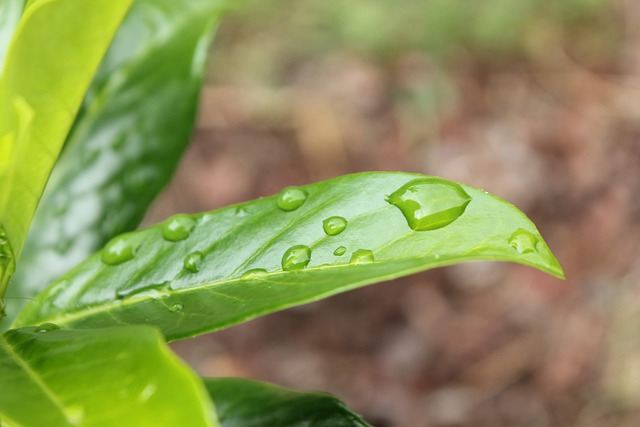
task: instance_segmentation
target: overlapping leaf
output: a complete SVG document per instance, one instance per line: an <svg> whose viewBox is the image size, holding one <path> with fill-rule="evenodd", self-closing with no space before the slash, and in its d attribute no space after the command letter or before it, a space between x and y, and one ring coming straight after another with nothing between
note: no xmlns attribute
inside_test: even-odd
<svg viewBox="0 0 640 427"><path fill-rule="evenodd" d="M0 295L2 297L15 260L20 256L29 226L47 179L89 84L117 28L130 5L131 0L51 0L35 3L25 11L9 44L0 83L0 230L3 234L0 245L5 255L0 265Z"/></svg>
<svg viewBox="0 0 640 427"><path fill-rule="evenodd" d="M294 391L270 384L261 382L234 378L205 379L205 384L211 396L215 401L220 422L222 427L363 427L370 426L357 414L352 411L342 402L334 396L322 393Z"/></svg>
<svg viewBox="0 0 640 427"><path fill-rule="evenodd" d="M84 426L158 426L162 425L209 426L218 425L211 403L200 380L168 350L156 329L138 326L79 331L56 329L55 325L42 325L37 327L6 331L0 338L0 422L9 426L42 426L61 427Z"/></svg>
<svg viewBox="0 0 640 427"><path fill-rule="evenodd" d="M31 297L72 267L99 249L113 236L136 228L150 203L169 180L192 132L209 43L214 27L228 0L136 0L119 30L94 80L38 209L19 265L7 295L21 298ZM10 299L9 304L9 318L15 316L24 303L24 299Z"/></svg>
<svg viewBox="0 0 640 427"><path fill-rule="evenodd" d="M80 328L146 323L158 326L170 341L226 327L263 314L322 298L362 286L435 267L473 260L498 260L522 263L561 277L561 268L531 221L515 207L481 190L437 178L413 174L380 172L350 175L296 189L286 190L279 195L195 216L178 216L160 225L113 239L105 248L54 283L25 308L15 323L20 326L48 322Z"/></svg>

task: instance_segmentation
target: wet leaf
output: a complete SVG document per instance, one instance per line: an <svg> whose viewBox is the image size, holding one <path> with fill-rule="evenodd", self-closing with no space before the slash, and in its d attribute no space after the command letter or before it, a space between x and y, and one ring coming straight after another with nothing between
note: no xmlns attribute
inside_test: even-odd
<svg viewBox="0 0 640 427"><path fill-rule="evenodd" d="M159 326L169 341L223 328L268 313L326 297L355 288L433 268L473 260L511 261L531 266L559 277L563 276L562 269L531 221L514 206L481 190L438 178L413 174L380 172L350 175L302 187L307 197L296 210L282 210L275 196L190 217L194 223L188 236L178 242L163 238L163 224L122 236L55 282L26 307L15 323L20 326L48 322L76 328L145 323ZM348 224L339 235L327 235L323 227L324 220L336 216L343 217ZM191 268L194 254L198 254L197 268ZM178 303L181 310L171 310Z"/></svg>

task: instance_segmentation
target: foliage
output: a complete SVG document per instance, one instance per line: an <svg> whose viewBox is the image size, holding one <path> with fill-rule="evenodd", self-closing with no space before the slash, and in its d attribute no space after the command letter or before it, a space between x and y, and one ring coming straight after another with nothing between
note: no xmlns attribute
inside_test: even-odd
<svg viewBox="0 0 640 427"><path fill-rule="evenodd" d="M15 295L36 296L20 313L0 339L0 421L7 426L49 425L56 426L92 425L315 426L364 426L368 424L333 397L321 394L296 392L266 384L234 379L200 379L168 351L165 342L227 327L248 319L373 283L440 266L474 260L516 261L562 278L561 267L531 221L514 206L479 189L438 178L406 173L362 173L300 187L287 188L277 195L198 215L178 215L145 230L133 231L152 198L167 183L192 130L208 42L221 12L229 5L223 0L137 0L129 11L130 1L30 0L19 21L20 2L3 3L7 13L0 22L0 53L6 51L0 87L0 297L17 263L19 273L10 285ZM40 206L29 240L25 246L26 233L50 171L64 144L64 150ZM214 414L213 401L218 403L219 417ZM126 13L125 21L111 41Z"/></svg>

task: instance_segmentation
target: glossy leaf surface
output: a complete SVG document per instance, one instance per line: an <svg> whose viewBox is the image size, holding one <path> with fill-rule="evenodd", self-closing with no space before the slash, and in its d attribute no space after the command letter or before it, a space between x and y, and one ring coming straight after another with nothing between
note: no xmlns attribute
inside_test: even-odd
<svg viewBox="0 0 640 427"><path fill-rule="evenodd" d="M153 328L138 326L79 331L56 329L56 325L41 325L37 327L6 331L0 339L0 421L8 426L105 426L158 426L163 425L208 426L217 425L211 403L201 382L190 370L169 351L160 334Z"/></svg>
<svg viewBox="0 0 640 427"><path fill-rule="evenodd" d="M362 427L370 426L359 415L354 413L342 402L337 398L329 394L291 390L263 382L234 378L216 378L205 380L205 384L212 398L215 402L220 422L222 427Z"/></svg>
<svg viewBox="0 0 640 427"><path fill-rule="evenodd" d="M131 0L50 0L35 3L24 12L7 50L0 87L0 226L6 235L4 239L11 247L13 263L20 255L30 223L47 180L88 86L118 26L129 7ZM0 266L0 296L2 296L11 270Z"/></svg>
<svg viewBox="0 0 640 427"><path fill-rule="evenodd" d="M62 274L99 249L113 236L136 228L151 202L168 182L188 142L193 128L209 43L215 25L227 0L138 0L133 5L119 30L98 72L38 208L21 260L7 295L21 298L32 297ZM15 316L24 303L23 299L7 299L9 317Z"/></svg>
<svg viewBox="0 0 640 427"><path fill-rule="evenodd" d="M17 320L17 326L50 322L72 327L87 328L117 324L156 324L170 341L226 327L269 312L323 298L368 284L391 279L435 267L473 260L496 260L516 262L534 267L559 277L564 273L531 221L514 206L481 190L437 178L412 174L380 172L350 175L303 187L305 201L294 210L283 210L277 202L283 198L274 196L191 217L177 217L157 226L115 238L104 249L65 275L27 305ZM341 216L347 224L338 235L328 235L323 228L324 219ZM407 215L414 215L422 229L430 217L438 227L418 232L409 226ZM187 236L178 241L167 239L165 232L180 225L188 230Z"/></svg>

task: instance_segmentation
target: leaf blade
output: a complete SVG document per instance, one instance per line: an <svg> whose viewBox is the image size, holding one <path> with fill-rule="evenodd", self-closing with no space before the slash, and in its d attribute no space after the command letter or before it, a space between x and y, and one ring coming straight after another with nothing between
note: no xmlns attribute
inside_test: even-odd
<svg viewBox="0 0 640 427"><path fill-rule="evenodd" d="M74 0L50 0L38 2L27 8L20 21L7 51L0 87L0 204L0 224L12 249L14 261L19 258L29 226L45 184L88 85L116 29L132 0L96 0L89 2ZM0 295L4 294L8 272L0 271ZM67 55L56 55L63 51Z"/></svg>
<svg viewBox="0 0 640 427"><path fill-rule="evenodd" d="M214 29L228 0L139 0L134 3L119 29L94 79L35 215L23 253L7 295L22 298L32 297L63 273L99 249L113 236L136 228L153 199L168 183L187 144L194 124L208 48ZM25 300L13 299L8 301L9 320L17 314Z"/></svg>
<svg viewBox="0 0 640 427"><path fill-rule="evenodd" d="M166 423L179 426L183 422L189 425L204 426L215 426L215 416L203 386L196 376L169 351L157 330L140 326L103 329L99 331L76 331L55 329L49 324L34 328L26 328L5 332L0 339L0 388L12 393L0 393L0 419L14 425L49 425L62 426L85 425L101 426L112 425L160 425Z"/></svg>
<svg viewBox="0 0 640 427"><path fill-rule="evenodd" d="M289 390L275 385L257 381L235 378L211 378L203 381L216 405L222 427L259 427L263 426L282 427L371 427L360 416L352 411L336 397L323 393Z"/></svg>
<svg viewBox="0 0 640 427"><path fill-rule="evenodd" d="M137 247L135 256L118 265L106 265L97 253L39 295L40 302L31 302L17 320L17 325L48 321L76 327L96 327L117 321L130 324L151 322L161 328L168 339L173 340L226 327L257 316L373 283L436 267L472 260L497 260L517 262L537 268L557 276L562 276L561 267L534 226L524 214L508 203L473 187L461 186L472 199L463 214L449 225L436 230L412 231L401 210L384 199L409 182L425 177L414 174L381 172L350 175L303 187L309 197L299 209L288 213L278 208L276 197L265 198L193 217L194 229L189 237L179 242L168 242L162 238L162 224L122 238ZM290 271L282 270L283 256L287 249L298 245L308 245L311 255L307 268ZM323 232L323 219L337 215L347 218L347 228L335 237ZM536 251L520 251L509 242L519 229L536 240ZM188 271L182 261L195 252L202 254L198 272ZM349 262L360 250L371 251L373 262L353 265ZM333 255L338 245L348 249L342 256ZM170 309L175 306L183 307L177 312ZM268 272L254 272L258 267Z"/></svg>

